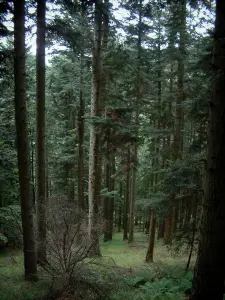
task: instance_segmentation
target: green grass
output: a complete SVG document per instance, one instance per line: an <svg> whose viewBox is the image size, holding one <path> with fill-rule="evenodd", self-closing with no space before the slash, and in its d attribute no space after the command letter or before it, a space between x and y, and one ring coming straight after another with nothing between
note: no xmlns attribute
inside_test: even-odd
<svg viewBox="0 0 225 300"><path fill-rule="evenodd" d="M0 254L0 290L1 300L27 299L31 299L35 296L43 295L47 289L47 282L43 280L36 282L32 283L24 280L23 265L23 255L21 251L12 251Z"/></svg>
<svg viewBox="0 0 225 300"><path fill-rule="evenodd" d="M149 264L145 263L145 257L147 249L147 235L137 232L135 235L135 241L132 245L128 245L127 242L123 242L121 233L114 234L112 242L104 243L101 239L101 249L103 257L101 260L109 266L116 272L121 270L120 275L115 279L115 290L112 296L114 300L132 299L143 300L161 300L172 299L173 296L175 300L183 299L183 291L190 283L190 275L184 274L184 270L187 258L186 256L172 257L167 248L162 246L160 241L156 243L154 258L154 263ZM24 280L23 269L23 256L21 251L12 251L0 254L0 290L1 300L13 300L32 299L32 297L44 294L47 289L48 282L42 279L37 282L31 283ZM144 285L138 288L134 288L135 282L144 277L148 282ZM116 283L120 281L120 285Z"/></svg>
<svg viewBox="0 0 225 300"><path fill-rule="evenodd" d="M134 244L130 246L127 242L122 241L122 234L118 233L114 234L112 242L107 242L105 243L101 242L102 255L105 256L111 257L117 265L134 268L142 266L151 266L151 264L146 264L145 259L147 248L147 236L141 232L137 232L135 235L135 239ZM187 260L187 256L185 255L176 256L172 256L167 247L161 245L161 241L159 242L157 241L155 246L154 255L154 261L153 265L156 264L161 265L165 265L165 267L178 268L184 269L186 265ZM193 265L193 260L192 262L191 268Z"/></svg>

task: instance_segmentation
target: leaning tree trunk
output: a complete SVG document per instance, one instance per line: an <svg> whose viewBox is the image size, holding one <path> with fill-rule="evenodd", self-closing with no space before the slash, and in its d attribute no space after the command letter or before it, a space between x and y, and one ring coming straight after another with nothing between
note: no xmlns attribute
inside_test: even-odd
<svg viewBox="0 0 225 300"><path fill-rule="evenodd" d="M37 257L39 263L44 263L46 260L46 193L46 177L45 170L46 164L45 157L46 153L45 148L45 22L46 0L37 0L37 41L36 64L37 75L36 100L36 111L37 115L36 130L36 141L37 171L36 169L37 175L37 226L38 230L37 234L38 238Z"/></svg>
<svg viewBox="0 0 225 300"><path fill-rule="evenodd" d="M225 0L216 0L216 15L214 39L214 49L212 65L213 69L213 91L211 100L209 104L208 146L208 151L206 168L205 173L205 200L203 206L203 215L200 230L200 240L198 254L194 274L191 300L209 299L222 300L224 291L225 267L225 238L224 234L225 222L225 190L224 186L225 178L225 111L225 101L224 97L225 93Z"/></svg>
<svg viewBox="0 0 225 300"><path fill-rule="evenodd" d="M99 230L98 226L100 194L100 171L101 167L100 165L101 161L100 156L100 143L99 126L92 121L90 128L90 139L89 162L89 184L88 188L89 196L89 235L90 241L92 245L92 249L89 256L97 256L101 255L100 251L99 240ZM93 48L92 67L92 86L91 109L91 118L100 117L100 91L101 49L101 32L102 16L100 8L102 1L95 0L95 28Z"/></svg>
<svg viewBox="0 0 225 300"><path fill-rule="evenodd" d="M19 177L20 193L21 215L22 219L23 241L24 262L25 272L25 278L29 280L33 280L37 278L36 249L35 245L34 228L32 205L30 186L30 174L29 153L28 130L26 95L26 79L25 56L25 0L14 1L14 68L15 92L15 111L16 131L17 149L18 163Z"/></svg>

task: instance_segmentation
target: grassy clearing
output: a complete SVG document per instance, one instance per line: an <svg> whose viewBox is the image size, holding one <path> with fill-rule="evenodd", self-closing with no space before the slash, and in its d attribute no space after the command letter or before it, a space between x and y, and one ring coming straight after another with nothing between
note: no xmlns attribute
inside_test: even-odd
<svg viewBox="0 0 225 300"><path fill-rule="evenodd" d="M147 249L147 236L141 232L137 232L135 235L135 242L131 245L127 244L127 242L122 241L122 234L120 233L115 234L112 242L102 243L102 255L107 257L111 257L116 264L122 266L126 267L135 268L152 266L145 263L145 257ZM161 245L161 241L157 241L155 246L154 259L154 265L163 265L167 268L172 268L176 269L177 267L184 270L186 265L187 259L187 255L172 256L167 247ZM193 266L193 260L192 262L192 268Z"/></svg>
<svg viewBox="0 0 225 300"><path fill-rule="evenodd" d="M115 272L115 289L112 298L115 300L132 299L143 300L184 299L183 291L190 286L191 274L184 274L184 270L187 258L186 256L172 257L167 248L161 246L161 243L156 242L155 255L155 260L153 264L146 264L144 260L147 248L147 236L142 233L135 233L135 241L133 245L129 245L122 241L122 234L118 233L113 236L113 241L105 243L101 242L101 248L103 257L101 261L112 267ZM49 282L45 280L39 280L39 282L31 283L24 281L23 272L23 257L22 252L11 251L0 255L0 290L1 300L26 299L32 299L32 297L44 294L47 289ZM143 280L147 282L137 287L137 283ZM122 271L119 276L116 275L118 270Z"/></svg>

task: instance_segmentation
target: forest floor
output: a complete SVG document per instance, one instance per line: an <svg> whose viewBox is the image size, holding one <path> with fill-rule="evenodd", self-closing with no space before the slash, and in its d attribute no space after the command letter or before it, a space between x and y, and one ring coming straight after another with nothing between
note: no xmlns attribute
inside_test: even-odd
<svg viewBox="0 0 225 300"><path fill-rule="evenodd" d="M154 263L149 264L145 263L145 257L147 249L147 236L140 232L135 232L135 241L132 245L128 245L127 242L123 242L121 233L114 234L112 242L101 243L102 258L96 264L98 270L98 265L104 265L107 269L113 272L114 279L110 278L109 286L111 286L108 291L109 297L114 300L126 300L130 299L137 300L148 300L185 299L184 295L184 291L191 287L192 271L186 273L184 271L187 260L187 254L172 255L172 252L166 246L162 246L160 241L156 243L154 255ZM21 251L11 251L0 254L0 300L12 300L33 299L46 293L50 285L50 281L42 278L37 282L31 283L23 280L23 256ZM82 299L89 300L89 299L76 296L71 297L61 297L57 299L70 300L74 299L78 300ZM102 277L107 277L103 270ZM193 266L193 261L190 269L192 270ZM105 285L107 285L107 279L105 279ZM102 266L99 269L102 273Z"/></svg>

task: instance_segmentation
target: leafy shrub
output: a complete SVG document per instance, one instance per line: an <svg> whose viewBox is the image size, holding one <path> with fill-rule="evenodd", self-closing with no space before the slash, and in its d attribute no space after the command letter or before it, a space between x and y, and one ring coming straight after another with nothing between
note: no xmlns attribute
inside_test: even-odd
<svg viewBox="0 0 225 300"><path fill-rule="evenodd" d="M20 206L16 205L11 205L6 207L0 208L0 233L8 239L8 244L9 246L20 247L22 243L22 238L21 217L21 213Z"/></svg>

